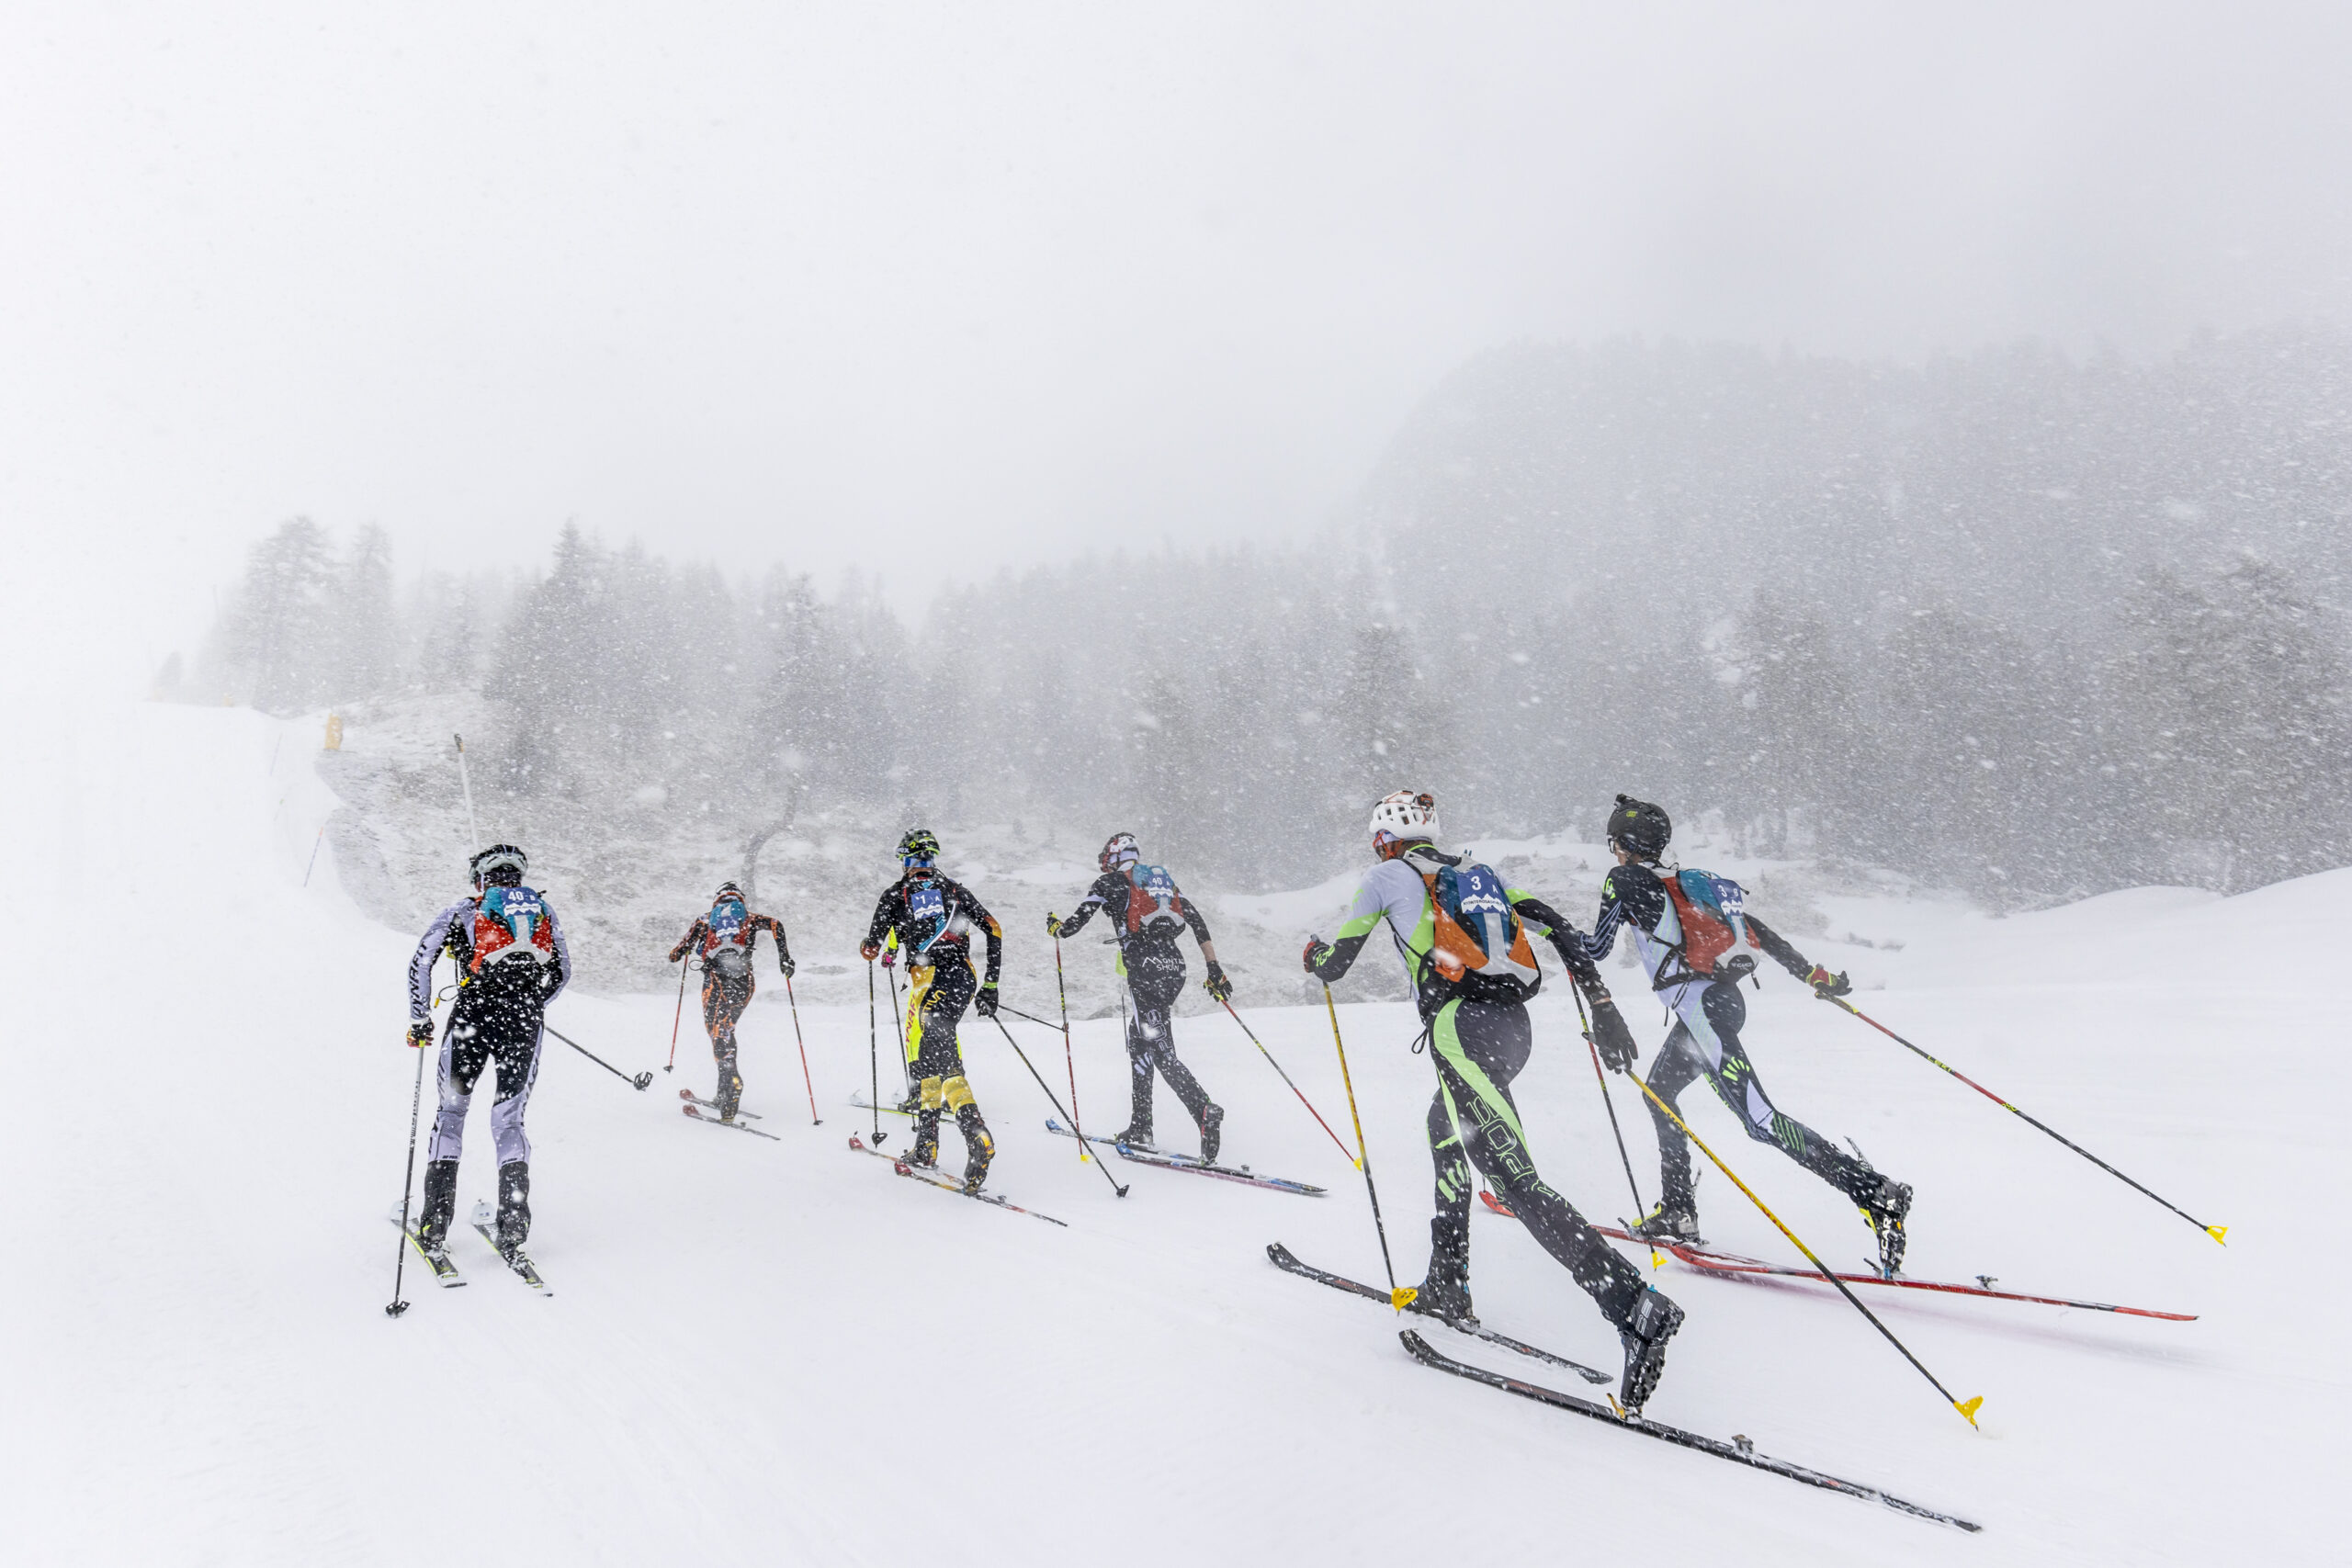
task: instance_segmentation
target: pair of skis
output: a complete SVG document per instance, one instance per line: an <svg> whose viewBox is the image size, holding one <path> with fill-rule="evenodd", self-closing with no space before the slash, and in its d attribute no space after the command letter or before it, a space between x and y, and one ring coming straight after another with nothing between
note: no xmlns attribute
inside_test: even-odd
<svg viewBox="0 0 2352 1568"><path fill-rule="evenodd" d="M495 1212L486 1200L478 1201L470 1216L471 1225L514 1273L544 1297L553 1294L531 1260L520 1248L506 1247L497 1235ZM403 1224L397 1207L390 1216L392 1223L402 1229L413 1249L431 1270L437 1283L444 1288L460 1288L468 1282L445 1249L437 1254L427 1250L413 1224Z"/></svg>
<svg viewBox="0 0 2352 1568"><path fill-rule="evenodd" d="M1126 1160L1170 1169L1188 1171L1225 1180L1309 1196L1325 1196L1326 1190L1310 1184L1257 1174L1246 1166L1227 1166L1148 1146L1136 1145L1102 1135L1087 1135L1087 1142L1113 1146ZM1057 1135L1076 1138L1078 1134L1050 1116L1046 1121L1046 1129Z"/></svg>
<svg viewBox="0 0 2352 1568"><path fill-rule="evenodd" d="M2180 1322L2197 1321L2197 1315L2074 1299L2004 1291L1994 1288L1994 1276L1979 1275L1975 1285L1883 1275L1874 1269L1865 1272L1832 1272L1839 1281L2036 1304L2041 1304ZM1784 1278L1820 1280L1821 1275L1810 1267L1772 1263L1690 1244L1649 1241L1620 1227L1596 1224L1593 1228L1605 1236L1668 1252L1686 1267L1713 1275ZM1492 1192L1481 1191L1481 1199L1490 1211L1505 1217L1516 1217Z"/></svg>
<svg viewBox="0 0 2352 1568"><path fill-rule="evenodd" d="M1751 1440L1739 1434L1724 1441L1623 1413L1612 1400L1607 1404L1454 1359L1434 1349L1418 1332L1407 1328L1398 1336L1404 1350L1424 1366L1682 1448L1973 1533L1983 1527L1958 1517L1927 1508L1877 1488L1757 1452ZM1269 1259L1289 1272L1389 1305L1389 1292L1303 1264L1278 1242L1268 1247ZM1608 1382L1607 1375L1476 1326L1449 1323L1455 1330L1576 1371L1592 1382Z"/></svg>
<svg viewBox="0 0 2352 1568"><path fill-rule="evenodd" d="M851 1151L865 1153L890 1162L898 1174L1008 1212L1025 1215L1067 1229L1067 1223L1047 1214L1014 1204L999 1195L966 1190L965 1184L941 1173L933 1168L918 1166L902 1156L892 1155L868 1145L854 1133L847 1141Z"/></svg>
<svg viewBox="0 0 2352 1568"><path fill-rule="evenodd" d="M760 1119L759 1114L738 1110L733 1120L704 1115L704 1108L718 1112L720 1109L716 1103L695 1095L690 1089L681 1089L679 1092L681 1100L685 1102L681 1108L687 1117L707 1125L729 1128L781 1142L780 1136L747 1124Z"/></svg>

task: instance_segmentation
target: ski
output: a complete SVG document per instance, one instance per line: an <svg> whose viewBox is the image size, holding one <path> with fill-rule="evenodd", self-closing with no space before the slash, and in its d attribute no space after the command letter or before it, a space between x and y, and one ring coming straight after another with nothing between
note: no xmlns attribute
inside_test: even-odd
<svg viewBox="0 0 2352 1568"><path fill-rule="evenodd" d="M701 1102L686 1103L681 1108L686 1116L707 1125L729 1128L776 1141L783 1141L779 1135L767 1133L740 1122L725 1122L715 1116L705 1116L697 1107Z"/></svg>
<svg viewBox="0 0 2352 1568"><path fill-rule="evenodd" d="M1197 1173L1243 1184L1312 1196L1324 1196L1327 1190L1308 1184L1254 1173L1247 1167L1227 1167L1166 1151L1130 1145L1090 1134L1086 1142L1111 1145L1125 1158L1133 1162ZM1050 1116L1045 1122L1048 1131L1061 1136L1075 1138L1079 1135Z"/></svg>
<svg viewBox="0 0 2352 1568"><path fill-rule="evenodd" d="M1067 1223L1050 1215L1013 1204L1002 1197L984 1192L967 1192L961 1182L930 1168L915 1167L902 1157L871 1147L856 1135L852 1134L847 1145L854 1151L866 1153L890 1162L898 1174L1012 1213L1026 1215L1068 1229Z"/></svg>
<svg viewBox="0 0 2352 1568"><path fill-rule="evenodd" d="M1871 1486L1837 1477L1758 1453L1745 1437L1725 1440L1705 1437L1640 1417L1622 1416L1611 1406L1455 1360L1433 1349L1418 1333L1405 1329L1399 1337L1408 1353L1425 1366L1681 1447L1826 1490L1882 1505L1895 1511L1976 1533L1983 1529L1979 1524L1918 1506Z"/></svg>
<svg viewBox="0 0 2352 1568"><path fill-rule="evenodd" d="M426 1250L414 1226L402 1224L400 1210L396 1206L389 1217L395 1225L402 1229L413 1249L431 1270L437 1283L446 1288L458 1288L468 1282L445 1250L437 1257Z"/></svg>
<svg viewBox="0 0 2352 1568"><path fill-rule="evenodd" d="M1883 1275L1873 1269L1851 1273L1832 1271L1839 1281L1952 1294L1968 1297L2056 1306L2180 1322L2197 1321L2199 1315L1993 1289L1993 1276L1979 1276L1975 1285ZM1807 1266L1777 1264L1687 1244L1658 1242L1654 1244L1624 1228L1599 1224L1593 1228L1605 1236L1666 1252L1694 1270L1722 1276L1769 1277L1820 1280L1820 1273ZM1514 1218L1510 1211L1490 1193L1481 1193L1487 1207L1498 1214Z"/></svg>
<svg viewBox="0 0 2352 1568"><path fill-rule="evenodd" d="M864 1095L853 1094L848 1102L854 1107L870 1111L878 1110L884 1113L911 1117L916 1113L895 1104L886 1104L876 1107L872 1100Z"/></svg>
<svg viewBox="0 0 2352 1568"><path fill-rule="evenodd" d="M682 1088L679 1091L680 1100L715 1111L721 1109L715 1101L698 1096L690 1089ZM740 1118L751 1121L762 1120L761 1114L740 1109L735 1113Z"/></svg>
<svg viewBox="0 0 2352 1568"><path fill-rule="evenodd" d="M1572 1371L1596 1384L1612 1382L1609 1374L1486 1328L1448 1322L1446 1325L1460 1333ZM1379 1289L1304 1264L1281 1243L1270 1244L1266 1251L1270 1260L1282 1269L1340 1290L1388 1304L1389 1296Z"/></svg>
<svg viewBox="0 0 2352 1568"><path fill-rule="evenodd" d="M543 1296L551 1296L551 1292L528 1258L519 1247L508 1248L498 1238L494 1213L485 1200L477 1202L472 1217L473 1227L499 1256L510 1269Z"/></svg>

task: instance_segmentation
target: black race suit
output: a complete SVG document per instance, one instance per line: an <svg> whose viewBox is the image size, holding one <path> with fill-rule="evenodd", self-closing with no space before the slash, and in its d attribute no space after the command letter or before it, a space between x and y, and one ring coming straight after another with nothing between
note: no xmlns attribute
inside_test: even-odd
<svg viewBox="0 0 2352 1568"><path fill-rule="evenodd" d="M967 1171L984 1169L994 1145L966 1076L957 1039L959 1020L978 988L970 960L970 933L976 926L987 938L986 986L996 987L1001 967L1001 931L997 921L967 888L928 868L908 871L882 894L870 925L865 945L877 949L891 936L908 964L910 983L907 1054L910 1075L918 1086L916 1157L924 1164L935 1161L942 1109L954 1113L967 1147Z"/></svg>
<svg viewBox="0 0 2352 1568"><path fill-rule="evenodd" d="M1172 1032L1172 1012L1188 974L1178 941L1186 927L1204 947L1214 941L1193 901L1181 898L1182 921L1162 921L1130 930L1128 915L1136 888L1124 869L1101 875L1070 916L1061 922L1057 934L1066 937L1078 933L1099 908L1118 933L1121 973L1126 983L1125 1041L1131 1066L1131 1116L1126 1133L1131 1140L1149 1144L1154 1136L1154 1073L1166 1079L1197 1128L1204 1129L1213 1104L1189 1068L1177 1057Z"/></svg>

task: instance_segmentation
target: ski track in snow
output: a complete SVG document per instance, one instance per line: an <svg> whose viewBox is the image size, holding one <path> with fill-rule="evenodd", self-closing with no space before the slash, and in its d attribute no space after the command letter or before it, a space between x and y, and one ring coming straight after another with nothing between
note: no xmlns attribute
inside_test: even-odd
<svg viewBox="0 0 2352 1568"><path fill-rule="evenodd" d="M2202 1314L2194 1325L1874 1292L1870 1304L1956 1393L1987 1400L1975 1435L1843 1303L1820 1286L1656 1276L1690 1311L1651 1414L1983 1522L1974 1539L1603 1429L1414 1366L1390 1314L1274 1270L1264 1245L1372 1281L1381 1268L1360 1180L1228 1020L1186 1018L1180 1044L1227 1114L1227 1157L1332 1190L1322 1201L1127 1166L1124 1201L1042 1125L1051 1110L990 1025L967 1025L967 1062L1001 1147L991 1188L1070 1223L1059 1231L908 1182L844 1147L868 1074L864 1009L803 1009L823 1127L810 1128L781 986L764 987L741 1030L750 1102L785 1143L718 1136L678 1114L677 1087L710 1090L708 1049L689 1018L674 1073L640 1095L550 1038L533 1102L535 1258L557 1294L540 1300L461 1226L453 1246L469 1285L446 1292L411 1266L404 1319L386 1318L414 1055L401 1045L407 934L364 920L338 889L331 852L300 881L331 795L309 768L310 729L240 711L126 705L91 710L12 802L32 845L18 860L6 1175L19 1279L0 1303L10 1364L0 1483L11 1561L26 1562L840 1562L951 1552L958 1562L2321 1562L2341 1550L2317 1515L2339 1482L2345 1266L2306 1219L2332 1192L2346 1087L2329 942L2352 871L2229 899L2154 888L2004 920L1924 900L1830 897L1831 929L1903 942L1900 952L1805 939L1808 954L1856 974L1859 1005L2202 1218L2233 1226L2226 1251L1956 1082L1775 976L1750 996L1752 1055L1780 1105L1917 1187L1911 1271ZM1417 1280L1427 1253L1429 1072L1403 1004L1340 1008L1400 1276ZM1546 1179L1598 1219L1632 1209L1573 1015L1555 981L1518 1096ZM1614 1335L1514 1223L1474 1220L1476 1299L1490 1326L1614 1369ZM1833 1265L1857 1263L1871 1243L1850 1208L1736 1127L1700 1086L1682 1101L1696 1128ZM629 1072L662 1064L675 997L573 994L551 1021ZM1327 1019L1299 1007L1245 1014L1335 1127L1347 1124ZM1124 1119L1126 1069L1114 1020L1076 1028L1082 1116ZM1777 1260L1788 1247L1711 1170L1699 1190L1712 1243ZM1051 952L1008 938L1008 999L1050 1013ZM492 1189L486 1080L469 1126L460 1211ZM1613 1086L1645 1195L1657 1180L1648 1118L1622 1080ZM1544 1382L1548 1369L1421 1325L1444 1352ZM1052 1032L1008 1021L1058 1095L1066 1074ZM1661 1020L1611 968L1648 1065Z"/></svg>

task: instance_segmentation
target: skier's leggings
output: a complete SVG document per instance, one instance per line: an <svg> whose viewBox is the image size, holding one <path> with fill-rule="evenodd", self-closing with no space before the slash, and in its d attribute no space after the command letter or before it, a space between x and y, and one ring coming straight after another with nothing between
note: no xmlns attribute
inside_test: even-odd
<svg viewBox="0 0 2352 1568"><path fill-rule="evenodd" d="M960 1018L978 990L977 977L967 962L948 962L917 972L910 1005L915 1013L910 1076L916 1080L921 1103L917 1117L917 1145L927 1153L936 1149L937 1127L944 1111L954 1115L968 1145L993 1145L964 1070L957 1036Z"/></svg>
<svg viewBox="0 0 2352 1568"><path fill-rule="evenodd" d="M1745 1000L1735 982L1719 981L1697 987L1695 998L1668 993L1678 1020L1660 1050L1648 1080L1652 1091L1679 1112L1677 1096L1695 1079L1703 1075L1754 1141L1775 1145L1860 1205L1877 1191L1881 1179L1867 1166L1804 1124L1779 1112L1762 1088L1737 1036L1746 1020ZM1662 1195L1667 1202L1693 1201L1693 1174L1688 1140L1671 1119L1654 1105L1649 1107L1660 1150Z"/></svg>
<svg viewBox="0 0 2352 1568"><path fill-rule="evenodd" d="M1430 1053L1442 1086L1429 1113L1428 1127L1436 1170L1436 1215L1432 1222L1433 1241L1442 1247L1451 1240L1466 1251L1468 1210L1473 1193L1472 1166L1487 1177L1539 1244L1568 1270L1611 1321L1623 1327L1645 1285L1638 1272L1616 1254L1565 1199L1543 1181L1531 1156L1509 1085L1527 1063L1532 1034L1525 1008L1519 1003L1471 1003L1456 999L1443 1004L1430 1024Z"/></svg>
<svg viewBox="0 0 2352 1568"><path fill-rule="evenodd" d="M717 1100L723 1115L731 1115L740 1104L743 1087L738 1066L739 1052L735 1026L753 998L756 984L749 974L731 979L712 969L707 972L702 995L704 1022L711 1041L717 1069Z"/></svg>
<svg viewBox="0 0 2352 1568"><path fill-rule="evenodd" d="M442 1041L437 1075L438 1102L427 1159L456 1162L461 1155L465 1122L476 1083L494 1060L498 1089L490 1120L500 1166L529 1159L530 1145L525 1132L525 1114L539 1061L542 1007L535 981L526 977L521 986L495 979L467 984L460 991Z"/></svg>
<svg viewBox="0 0 2352 1568"><path fill-rule="evenodd" d="M1172 1010L1186 977L1181 957L1172 964L1144 960L1128 966L1125 1042L1131 1066L1131 1134L1148 1137L1154 1126L1154 1073L1165 1078L1196 1127L1203 1126L1210 1100L1193 1075L1176 1055L1172 1031Z"/></svg>

